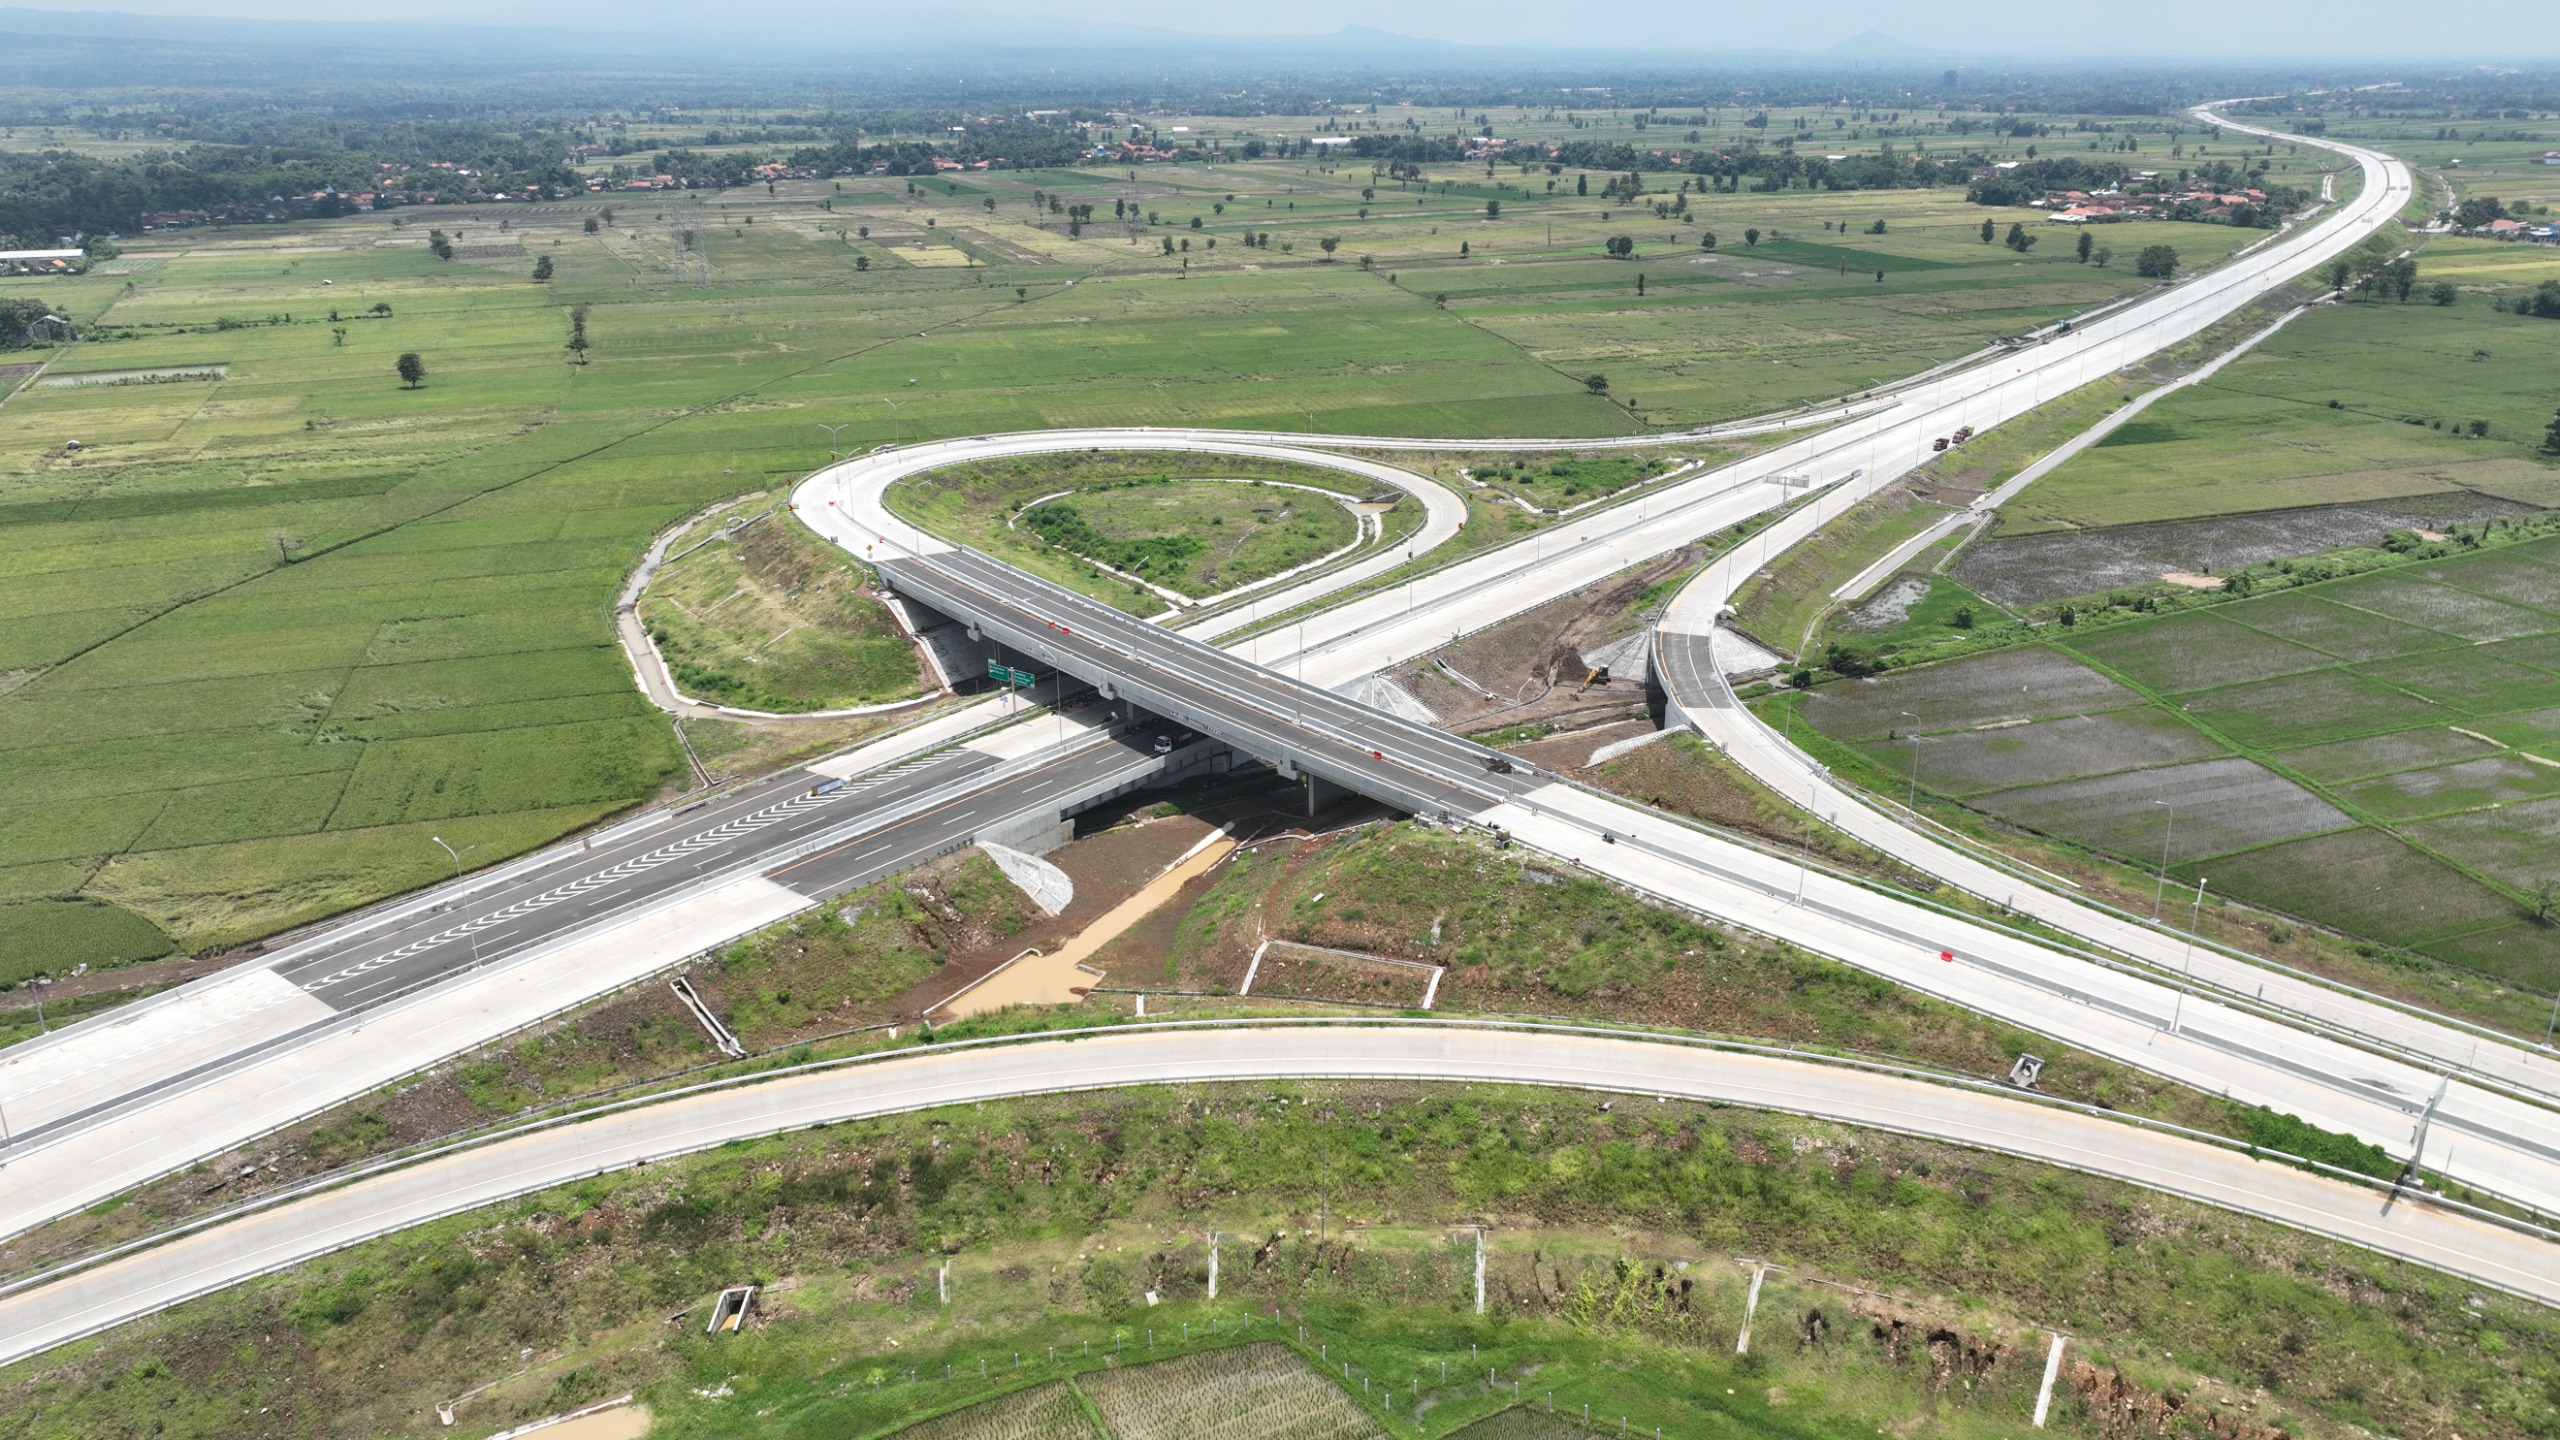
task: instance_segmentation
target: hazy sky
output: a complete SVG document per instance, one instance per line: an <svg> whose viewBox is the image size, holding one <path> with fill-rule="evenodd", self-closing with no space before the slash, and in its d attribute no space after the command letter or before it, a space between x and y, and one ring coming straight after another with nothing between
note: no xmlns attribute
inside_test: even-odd
<svg viewBox="0 0 2560 1440"><path fill-rule="evenodd" d="M1087 0L859 0L739 0L713 7L683 0L403 0L5 0L31 8L252 18L403 21L450 19L509 25L719 28L772 40L802 34L910 33L945 21L957 42L985 33L990 11L1068 28L1115 23L1224 35L1326 34L1356 24L1429 39L1499 45L1630 47L1706 51L1763 47L1816 51L1871 29L1920 47L1977 53L2157 56L2193 53L2219 64L2290 58L2468 58L2491 63L2560 58L2560 0L2463 0L2458 27L2439 25L2440 12L2386 0L2156 0L2140 6L2020 4L2013 0L1845 0L1819 5L1736 4L1713 0L1611 6L1555 4L1552 0L1299 0L1286 6L1096 7Z"/></svg>

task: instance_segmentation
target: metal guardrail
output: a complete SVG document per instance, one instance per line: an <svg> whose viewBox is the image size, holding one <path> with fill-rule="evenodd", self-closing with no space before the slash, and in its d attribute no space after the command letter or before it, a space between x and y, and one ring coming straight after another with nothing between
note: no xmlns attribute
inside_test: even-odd
<svg viewBox="0 0 2560 1440"><path fill-rule="evenodd" d="M862 1055L817 1059L712 1079L434 1141L413 1149L344 1167L0 1284L0 1296L20 1293L240 1218L430 1160L656 1104L792 1077L894 1063L924 1054L1083 1039L1148 1031L1424 1027L1581 1036L1778 1059L1943 1085L2113 1122L2288 1165L2394 1199L2431 1206L2534 1239L2560 1244L2560 1230L2432 1192L2412 1195L2404 1184L2166 1121L2012 1087L2003 1082L1881 1058L1848 1056L1731 1038L1571 1021L1401 1015L1394 1017L1319 1017L1242 1020L1153 1020L957 1040L922 1038L912 1045ZM2322 1234L2285 1216L2192 1195L2199 1202ZM2037 1163L2060 1164L2024 1150L2003 1151ZM1614 1093L1655 1093L1602 1086L1562 1086ZM1062 1089L1035 1088L998 1099L1066 1092ZM227 1281L189 1293L189 1299L238 1282ZM1351 1080L1367 1077L1347 1074L1303 1078ZM1896 1129L1862 1122L1841 1122L1868 1129ZM2470 1275L2476 1282L2506 1290L2494 1280Z"/></svg>

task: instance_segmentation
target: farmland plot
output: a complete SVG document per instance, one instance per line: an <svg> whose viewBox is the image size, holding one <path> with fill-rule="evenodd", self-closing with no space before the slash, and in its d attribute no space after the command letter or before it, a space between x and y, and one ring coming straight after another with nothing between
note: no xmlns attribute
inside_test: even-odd
<svg viewBox="0 0 2560 1440"><path fill-rule="evenodd" d="M2560 615L2534 610L2399 571L2341 581L2324 589L2324 597L2412 624L2444 631L2473 640L2505 639L2548 631L2560 624Z"/></svg>
<svg viewBox="0 0 2560 1440"><path fill-rule="evenodd" d="M2560 770L2502 754L2431 768L2404 771L2344 787L2340 793L2349 803L2389 823L2458 811L2482 810L2560 793Z"/></svg>
<svg viewBox="0 0 2560 1440"><path fill-rule="evenodd" d="M2495 744L2461 734L2449 727L2413 729L2326 744L2274 752L2272 758L2279 764L2320 784L2338 784L2402 771L2426 768L2497 753Z"/></svg>
<svg viewBox="0 0 2560 1440"><path fill-rule="evenodd" d="M2227 752L2191 727L2156 711L2140 707L2127 710L2059 717L2023 725L1916 736L1921 779L1933 791L1960 796L2217 757ZM1910 773L1913 736L1894 742L1871 742L1861 747L1886 767Z"/></svg>
<svg viewBox="0 0 2560 1440"><path fill-rule="evenodd" d="M2089 639L2070 641L2070 648L2147 688L2160 691L2187 691L2321 668L2335 663L2328 654L2233 623L2215 611L2178 615L2146 625L2109 630Z"/></svg>
<svg viewBox="0 0 2560 1440"><path fill-rule="evenodd" d="M1877 738L1892 732L1967 727L2002 721L2118 709L2138 702L2137 694L2059 652L2032 647L1996 652L1975 659L1896 672L1868 681L1821 687L1806 698L1803 711L1819 729L1836 738Z"/></svg>
<svg viewBox="0 0 2560 1440"><path fill-rule="evenodd" d="M2311 792L2248 760L2234 757L2053 783L1977 796L1972 804L2003 819L2040 832L2068 836L2120 854L2159 856L2165 842L2172 864L2351 825L2350 817Z"/></svg>
<svg viewBox="0 0 2560 1440"><path fill-rule="evenodd" d="M1012 1394L966 1407L895 1432L898 1440L1099 1440L1066 1381L1058 1381L1025 1389Z"/></svg>
<svg viewBox="0 0 2560 1440"><path fill-rule="evenodd" d="M1090 1375L1082 1381L1115 1440L1384 1440L1386 1432L1340 1388L1317 1374L1294 1353L1277 1344L1260 1344Z"/></svg>
<svg viewBox="0 0 2560 1440"><path fill-rule="evenodd" d="M2223 618L2349 661L2375 660L2455 643L2460 637L2395 621L2327 599L2318 594L2294 590L2222 607L2218 612Z"/></svg>
<svg viewBox="0 0 2560 1440"><path fill-rule="evenodd" d="M2315 917L2351 932L2441 955L2460 937L2513 924L2521 917L2512 902L2382 830L2366 828L2342 831L2214 859L2208 874L2213 889L2286 913ZM2559 977L2547 941L2534 955L2516 957L2530 965L2496 972L2546 984Z"/></svg>

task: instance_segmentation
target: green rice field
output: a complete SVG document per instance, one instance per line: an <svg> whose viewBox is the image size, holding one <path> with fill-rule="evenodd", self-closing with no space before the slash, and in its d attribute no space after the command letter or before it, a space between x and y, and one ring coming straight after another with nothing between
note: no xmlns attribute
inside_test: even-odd
<svg viewBox="0 0 2560 1440"><path fill-rule="evenodd" d="M1953 191L1690 193L1677 213L1657 215L1684 177L1648 176L1644 202L1574 194L1575 174L1390 179L1343 166L1271 163L991 173L913 186L889 177L387 214L153 235L86 277L0 280L0 295L38 294L86 327L43 378L151 381L30 385L0 411L0 926L43 932L39 968L231 948L450 873L438 836L483 865L646 802L685 782L669 723L637 696L612 634L611 597L654 534L720 498L786 487L830 452L927 437L1080 424L1195 424L1414 435L1621 435L1791 406L1903 374L2139 285L2123 262L2101 270L2050 244L2022 256L1977 238L1985 214ZM1238 512L1168 587L1233 585L1330 547L1349 518L1311 506L1284 525ZM813 657L806 686L732 673L757 636L703 633L687 663L781 709L896 690L871 660ZM1532 504L1573 505L1637 479L1605 467L1508 475ZM2190 224L2148 232L2202 265L2258 233ZM1132 207L1129 221L1072 226L1036 197ZM1100 532L1156 533L1128 494L1099 507ZM423 387L393 377L402 352L424 357ZM428 253L428 224L452 235L456 260Z"/></svg>
<svg viewBox="0 0 2560 1440"><path fill-rule="evenodd" d="M1883 785L1918 784L2013 825L2078 843L2226 895L2539 989L2560 985L2560 932L2547 921L2547 887L2560 887L2560 537L2483 548L2202 609L2079 628L2043 627L2041 643L1819 688L1801 710L1818 732L1863 754Z"/></svg>

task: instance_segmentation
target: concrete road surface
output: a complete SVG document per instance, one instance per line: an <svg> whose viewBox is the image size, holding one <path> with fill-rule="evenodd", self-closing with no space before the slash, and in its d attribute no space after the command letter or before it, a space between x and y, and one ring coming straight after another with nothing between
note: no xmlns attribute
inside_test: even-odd
<svg viewBox="0 0 2560 1440"><path fill-rule="evenodd" d="M598 1174L755 1136L890 1113L1024 1095L1141 1084L1332 1079L1534 1083L1651 1096L1742 1105L1931 1138L2054 1163L2240 1211L2424 1264L2545 1303L2560 1303L2560 1249L2530 1236L2409 1201L2386 1207L2377 1193L2199 1142L2028 1100L1830 1065L1626 1038L1467 1026L1396 1023L1368 1026L1150 1028L1076 1039L940 1050L690 1095L451 1154L192 1234L67 1278L0 1298L0 1364L233 1284L419 1223Z"/></svg>

